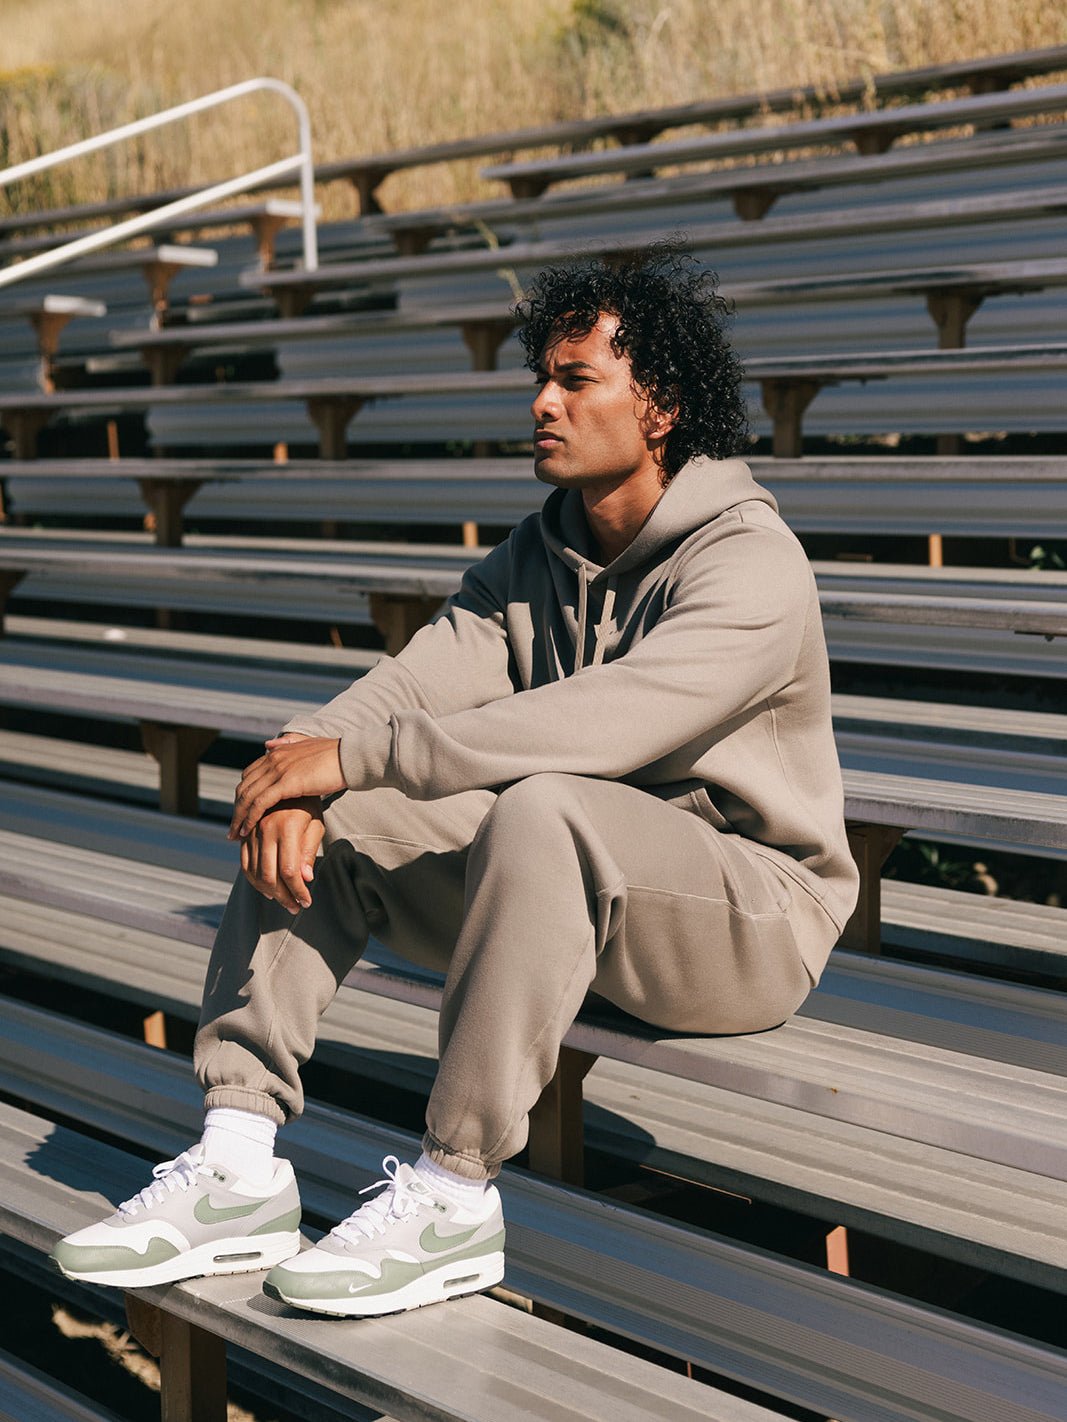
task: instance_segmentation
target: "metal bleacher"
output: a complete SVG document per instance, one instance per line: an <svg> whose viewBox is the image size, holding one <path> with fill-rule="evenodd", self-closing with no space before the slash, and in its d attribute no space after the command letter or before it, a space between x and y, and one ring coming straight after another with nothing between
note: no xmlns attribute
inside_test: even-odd
<svg viewBox="0 0 1067 1422"><path fill-rule="evenodd" d="M879 79L873 93L907 107L782 125L781 152L832 134L947 123L928 92L971 84L954 117L978 117L979 131L896 149L759 162L769 129L751 125L760 98L633 115L320 165L319 180L354 184L364 215L321 230L324 263L313 275L299 266L289 207L274 199L233 210L251 234L219 237L162 296L137 249L28 282L0 303L10 340L0 361L2 528L0 532L0 967L13 989L0 998L0 1267L42 1289L47 1248L197 1132L198 1098L181 1045L195 1022L204 964L234 868L223 827L238 764L298 706L319 705L425 622L484 547L541 503L527 460L529 374L520 368L509 307L527 274L574 251L618 255L677 229L738 297L736 337L751 374L755 470L799 533L821 539L951 538L986 551L984 566L814 559L834 674L851 677L832 707L864 900L819 987L789 1024L748 1038L680 1039L587 1003L532 1120L530 1154L503 1174L510 1247L505 1291L406 1316L322 1327L264 1300L255 1274L130 1293L130 1328L161 1360L165 1422L217 1422L225 1413L225 1374L295 1418L494 1422L779 1422L788 1414L883 1422L1067 1422L1067 1353L1055 1325L1066 1281L1067 908L880 877L900 835L1043 864L1050 877L1067 858L1067 720L1053 700L1066 675L1067 571L1005 565L1008 541L1067 538L1067 464L1027 440L1065 427L1064 123L979 130L1024 115L1059 120L1067 85L988 92L1067 70L1065 49ZM310 1108L284 1139L300 1173L311 1234L346 1210L385 1152L410 1154L416 1141L399 1118L433 1082L440 983L374 945L325 1014ZM592 161L626 165L630 148L674 125L734 123L700 143L739 166L476 203L444 214L375 211L390 170L596 137L622 144ZM110 1422L106 1412L12 1357L0 1356L0 1417ZM76 297L82 304L43 371L33 314ZM138 197L36 218L81 229L148 205ZM971 1303L985 1283L1022 1291L1030 1316ZM29 219L0 225L10 259L37 248ZM53 1285L87 1310L117 1317L117 1303L66 1282ZM815 95L763 96L763 113L798 113ZM951 458L920 452L931 435L957 442ZM971 306L942 321L936 303L951 292ZM847 1278L850 1237L872 1260ZM177 224L192 241L226 217ZM905 452L871 453L883 436L910 440ZM871 96L845 87L837 108ZM897 1251L923 1266L893 1272Z"/></svg>

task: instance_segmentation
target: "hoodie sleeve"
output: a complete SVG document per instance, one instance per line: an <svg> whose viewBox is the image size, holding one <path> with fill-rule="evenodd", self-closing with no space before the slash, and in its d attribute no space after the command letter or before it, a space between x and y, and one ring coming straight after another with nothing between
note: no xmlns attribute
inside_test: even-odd
<svg viewBox="0 0 1067 1422"><path fill-rule="evenodd" d="M789 536L740 523L727 536L695 551L680 569L668 605L654 627L630 651L613 661L583 669L566 679L436 717L424 708L404 708L371 735L342 741L341 760L350 786L393 785L415 799L432 799L475 788L489 788L548 771L616 779L630 776L688 745L716 740L720 729L785 686L792 676L809 616L819 614L814 580L804 551Z"/></svg>
<svg viewBox="0 0 1067 1422"><path fill-rule="evenodd" d="M340 737L343 756L372 731L387 729L390 717L403 711L417 711L429 718L444 717L512 694L514 690L504 618L511 554L510 538L466 572L460 588L432 623L420 629L396 657L383 657L371 670L315 713L297 715L283 729L312 736Z"/></svg>

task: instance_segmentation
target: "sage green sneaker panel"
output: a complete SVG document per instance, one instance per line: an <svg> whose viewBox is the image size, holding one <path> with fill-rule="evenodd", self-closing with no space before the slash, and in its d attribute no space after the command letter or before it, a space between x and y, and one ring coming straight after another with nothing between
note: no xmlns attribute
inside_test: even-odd
<svg viewBox="0 0 1067 1422"><path fill-rule="evenodd" d="M201 1143L174 1159L156 1167L150 1184L120 1205L111 1216L61 1239L52 1254L53 1261L66 1276L126 1287L176 1281L182 1278L266 1268L299 1252L300 1201L290 1162L276 1160L271 1180L263 1186L243 1181L231 1171L205 1159Z"/></svg>
<svg viewBox="0 0 1067 1422"><path fill-rule="evenodd" d="M66 1274L96 1274L111 1270L146 1269L165 1262L177 1256L179 1251L175 1245L163 1239L155 1238L144 1253L123 1246L89 1245L76 1245L61 1239L51 1256Z"/></svg>
<svg viewBox="0 0 1067 1422"><path fill-rule="evenodd" d="M351 1270L333 1270L321 1272L298 1272L282 1264L272 1269L269 1279L287 1298L295 1302L301 1299L340 1299L357 1295L364 1297L384 1296L400 1290L415 1280L439 1270L452 1268L457 1262L484 1258L503 1250L505 1233L501 1230L475 1244L455 1250L444 1257L439 1254L429 1261L412 1263L392 1258L382 1259L380 1277L374 1278L361 1271Z"/></svg>
<svg viewBox="0 0 1067 1422"><path fill-rule="evenodd" d="M476 1204L461 1204L411 1167L390 1156L384 1162L386 1178L367 1189L381 1192L339 1225L312 1248L274 1267L263 1284L267 1294L297 1307L336 1315L372 1315L404 1310L490 1287L502 1279L505 1235L499 1192L490 1185Z"/></svg>

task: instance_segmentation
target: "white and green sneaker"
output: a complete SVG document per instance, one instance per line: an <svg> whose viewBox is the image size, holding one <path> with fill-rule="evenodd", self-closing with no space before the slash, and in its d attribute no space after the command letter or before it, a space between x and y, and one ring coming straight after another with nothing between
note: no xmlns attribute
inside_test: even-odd
<svg viewBox="0 0 1067 1422"><path fill-rule="evenodd" d="M300 1309L333 1315L366 1316L399 1312L489 1288L503 1279L505 1234L499 1192L490 1185L476 1210L465 1208L438 1192L411 1167L388 1155L382 1164L387 1177L366 1189L382 1192L337 1226L314 1247L272 1269L263 1285L267 1295Z"/></svg>
<svg viewBox="0 0 1067 1422"><path fill-rule="evenodd" d="M223 1167L206 1161L199 1143L176 1158L154 1167L152 1183L118 1207L114 1214L59 1241L50 1258L66 1277L126 1288L155 1285L199 1276L233 1274L269 1268L299 1252L300 1200L292 1168L287 1160L276 1160L273 1179L265 1186L250 1185Z"/></svg>

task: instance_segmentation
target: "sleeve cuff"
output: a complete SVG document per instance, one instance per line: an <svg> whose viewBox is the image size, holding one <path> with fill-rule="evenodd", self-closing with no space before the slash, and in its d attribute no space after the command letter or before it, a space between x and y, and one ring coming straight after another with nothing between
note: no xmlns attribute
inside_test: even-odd
<svg viewBox="0 0 1067 1422"><path fill-rule="evenodd" d="M378 726L358 728L345 733L340 740L339 756L342 772L349 789L370 789L385 786L399 787L393 754L394 722Z"/></svg>

